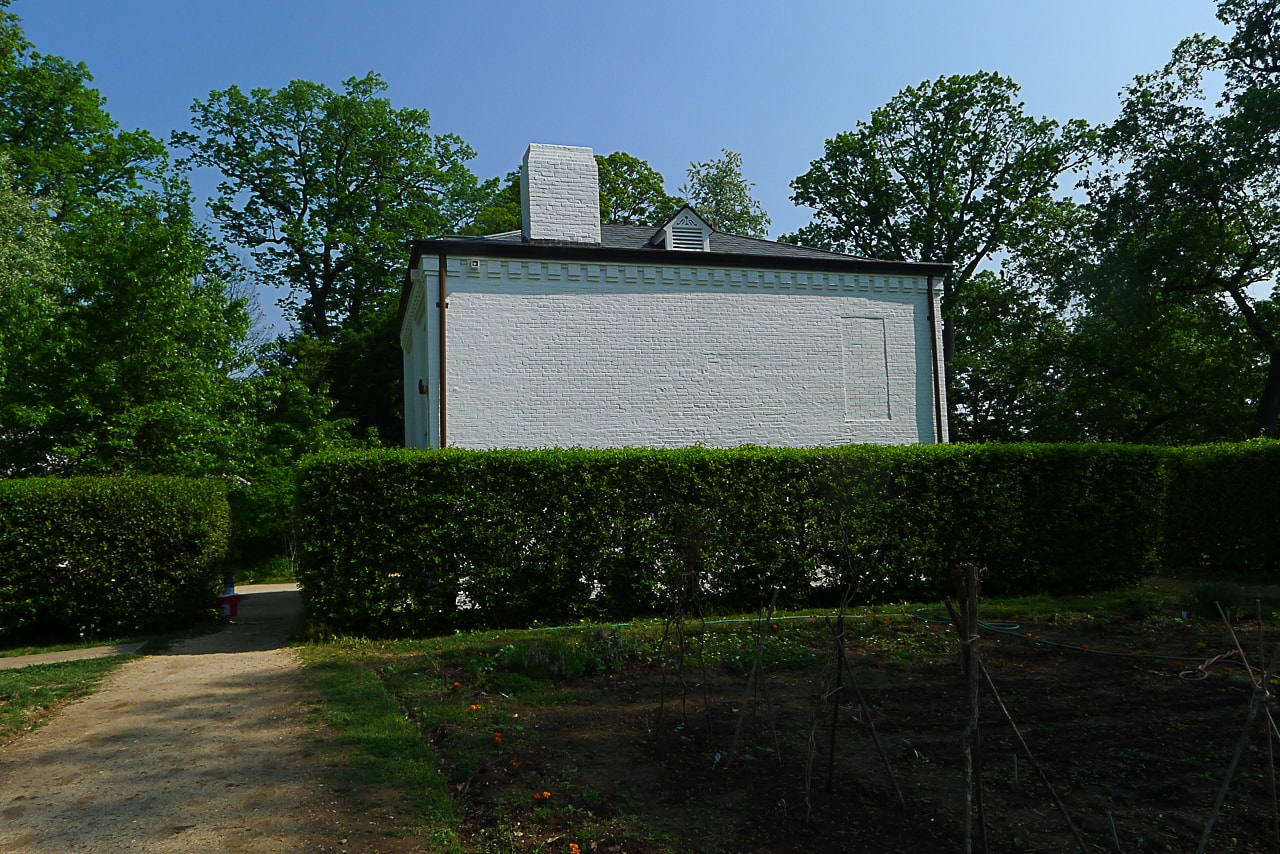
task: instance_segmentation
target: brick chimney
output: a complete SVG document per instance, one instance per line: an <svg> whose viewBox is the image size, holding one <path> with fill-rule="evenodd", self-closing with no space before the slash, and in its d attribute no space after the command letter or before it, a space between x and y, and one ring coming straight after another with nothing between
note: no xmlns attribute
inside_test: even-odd
<svg viewBox="0 0 1280 854"><path fill-rule="evenodd" d="M599 182L597 165L591 149L583 147L537 144L530 144L523 158L521 190L522 232L524 240L600 244Z"/></svg>

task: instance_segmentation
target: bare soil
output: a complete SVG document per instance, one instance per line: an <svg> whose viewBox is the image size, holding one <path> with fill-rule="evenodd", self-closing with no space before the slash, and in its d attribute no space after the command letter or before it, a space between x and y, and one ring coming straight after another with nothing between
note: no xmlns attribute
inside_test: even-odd
<svg viewBox="0 0 1280 854"><path fill-rule="evenodd" d="M851 628L848 650L870 717L847 687L835 695L835 653L765 667L763 689L747 692L749 665L687 668L684 681L647 663L564 685L552 704L529 706L492 694L479 699L513 716L490 758L456 787L467 817L466 837L476 850L561 851L569 847L608 852L960 851L965 833L960 741L966 724L967 692L956 655L950 629L900 618ZM1253 688L1239 655L1226 628L1221 622L1174 617L1063 624L1043 620L982 633L982 655L1002 699L1089 851L1195 852L1245 723ZM1053 852L1081 850L1044 782L1021 748L989 689L982 688L983 809L990 851ZM1273 852L1277 847L1266 713L1260 710L1206 850ZM907 806L901 807L870 728L878 730ZM1246 652L1256 657L1260 635L1256 623L1239 626ZM1268 624L1261 631L1268 650L1274 650L1280 631ZM443 730L429 735L444 749L453 734ZM783 624L777 634L805 632L804 625ZM812 642L826 630L814 620Z"/></svg>
<svg viewBox="0 0 1280 854"><path fill-rule="evenodd" d="M172 853L197 851L224 852L398 851L397 840L383 836L376 793L362 792L340 782L317 750L320 733L307 721L308 698L300 685L298 654L287 645L300 611L298 593L266 586L241 598L239 616L222 631L187 641L162 654L131 662L112 675L94 695L70 706L43 727L0 750L0 851L51 854L76 851Z"/></svg>

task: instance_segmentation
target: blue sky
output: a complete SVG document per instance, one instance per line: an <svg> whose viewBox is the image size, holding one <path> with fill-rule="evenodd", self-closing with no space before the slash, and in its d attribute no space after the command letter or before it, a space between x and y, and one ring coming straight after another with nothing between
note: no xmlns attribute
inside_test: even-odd
<svg viewBox="0 0 1280 854"><path fill-rule="evenodd" d="M672 193L682 184L689 161L710 159L726 148L743 153L745 174L773 221L773 237L805 225L809 213L791 205L789 183L822 153L824 140L852 127L902 88L943 75L989 70L1009 75L1021 85L1026 108L1033 115L1106 122L1118 113L1117 94L1135 75L1162 67L1176 42L1190 33L1219 31L1212 0L824 0L812 2L657 0L642 3L492 0L154 0L14 0L11 7L38 50L86 62L114 118L125 128L142 127L163 138L188 124L191 101L228 86L277 88L296 78L334 85L374 69L386 79L393 104L430 110L435 131L457 133L479 153L471 168L482 177L504 174L516 166L529 142L585 145L602 154L622 150L644 159L663 174ZM194 182L199 196L212 193L213 181L205 175Z"/></svg>

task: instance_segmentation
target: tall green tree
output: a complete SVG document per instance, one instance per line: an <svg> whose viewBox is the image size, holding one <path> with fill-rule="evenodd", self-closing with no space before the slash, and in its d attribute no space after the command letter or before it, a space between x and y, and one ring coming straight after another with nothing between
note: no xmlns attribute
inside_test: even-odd
<svg viewBox="0 0 1280 854"><path fill-rule="evenodd" d="M71 271L60 321L68 337L58 388L50 390L59 402L59 414L48 422L52 456L82 471L202 474L220 470L228 455L229 433L222 408L235 372L246 364L242 344L250 328L246 302L230 293L229 271L221 265L209 238L196 221L185 181L169 177L157 188L121 200L99 203L66 239Z"/></svg>
<svg viewBox="0 0 1280 854"><path fill-rule="evenodd" d="M602 223L655 226L670 217L679 208L679 199L666 194L663 176L644 161L624 152L615 152L606 156L596 155L600 193L600 213Z"/></svg>
<svg viewBox="0 0 1280 854"><path fill-rule="evenodd" d="M1098 268L1082 287L1084 301L1097 315L1118 304L1153 316L1190 316L1206 337L1204 347L1239 350L1242 333L1252 340L1251 353L1236 353L1232 383L1217 375L1204 380L1232 393L1226 400L1205 394L1199 407L1225 415L1251 409L1253 417L1236 421L1235 430L1220 424L1224 438L1275 433L1280 412L1280 315L1275 302L1275 284L1280 265L1280 109L1276 93L1280 79L1280 3L1219 0L1218 15L1234 31L1228 40L1195 35L1183 41L1164 70L1137 78L1125 93L1120 118L1103 133L1101 150L1109 165L1088 186L1100 216L1093 236L1101 252ZM1195 377L1168 371L1151 381L1171 387ZM1221 93L1208 91L1208 82L1221 80Z"/></svg>
<svg viewBox="0 0 1280 854"><path fill-rule="evenodd" d="M300 335L314 342L297 347L298 358L312 360L314 370L326 371L337 417L352 419L361 433L371 430L390 443L400 440L400 374L394 318L402 278L406 240L462 230L495 198L498 181L479 182L467 166L475 152L454 134L431 134L427 111L394 107L385 96L386 83L375 73L345 81L340 91L299 79L278 90L256 89L246 93L236 87L214 92L192 106L194 132L173 134L174 143L188 150L184 163L215 168L224 176L210 208L226 239L251 251L258 281L285 290L284 306L298 325Z"/></svg>
<svg viewBox="0 0 1280 854"><path fill-rule="evenodd" d="M71 471L208 473L221 466L228 436L222 406L238 362L248 321L244 303L229 291L228 270L194 217L186 181L169 171L164 146L144 133L120 131L83 64L37 53L25 38L15 16L0 11L0 155L6 176L0 183L6 215L0 227L4 274L5 332L2 337L4 370L0 385L0 471L8 475Z"/></svg>
<svg viewBox="0 0 1280 854"><path fill-rule="evenodd" d="M61 247L55 227L44 209L27 193L15 186L9 172L8 158L0 155L0 316L5 320L0 325L0 444L11 447L36 435L50 415L50 405L42 391L45 370L57 353L56 323L60 304L60 290L65 277ZM13 461L0 459L0 477L13 465Z"/></svg>
<svg viewBox="0 0 1280 854"><path fill-rule="evenodd" d="M345 81L340 92L314 82L296 80L279 90L255 89L247 93L234 86L193 103L191 132L173 133L173 143L189 151L184 163L215 168L224 176L211 209L226 238L251 250L261 282L286 290L286 303L303 333L330 342L344 329L360 330L389 308L398 292L407 239L459 231L495 191L497 181L482 186L466 165L476 153L454 134L431 134L427 111L394 107L384 95L386 83L375 73Z"/></svg>
<svg viewBox="0 0 1280 854"><path fill-rule="evenodd" d="M953 383L956 353L970 346L957 322L967 300L984 298L983 288L970 293L970 284L982 267L1015 250L1025 231L1054 203L1060 177L1086 160L1091 133L1082 121L1058 122L1026 115L1015 81L993 72L939 77L902 91L865 121L825 142L824 155L792 182L793 202L815 210L811 223L784 239L814 247L874 258L953 263L955 268L942 284L944 359L947 365L949 401L958 433L963 436L969 404Z"/></svg>
<svg viewBox="0 0 1280 854"><path fill-rule="evenodd" d="M91 84L93 78L84 64L37 52L24 35L16 15L3 10L7 3L0 4L0 151L10 159L9 170L15 184L42 202L59 221L74 220L102 197L119 198L137 188L142 177L168 164L164 146L146 131L123 131L105 110L105 99Z"/></svg>
<svg viewBox="0 0 1280 854"><path fill-rule="evenodd" d="M755 185L746 180L742 172L742 154L722 148L722 157L703 162L692 162L687 171L687 181L679 190L680 195L692 206L716 229L723 232L762 239L767 238L771 221L760 202L751 195Z"/></svg>

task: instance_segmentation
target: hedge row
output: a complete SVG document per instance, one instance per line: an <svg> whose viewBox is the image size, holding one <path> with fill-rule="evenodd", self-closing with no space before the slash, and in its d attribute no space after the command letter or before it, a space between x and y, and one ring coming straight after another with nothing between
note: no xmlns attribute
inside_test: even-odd
<svg viewBox="0 0 1280 854"><path fill-rule="evenodd" d="M1280 442L1258 440L1239 444L1217 444L1176 449L1169 453L1170 482L1163 559L1168 566L1192 570L1275 581L1280 571Z"/></svg>
<svg viewBox="0 0 1280 854"><path fill-rule="evenodd" d="M320 455L303 462L298 481L300 572L311 618L333 631L372 635L415 635L470 625L510 626L581 619L623 619L664 610L680 591L707 613L759 608L777 589L782 607L831 601L851 585L859 598L938 595L949 588L951 567L968 560L982 564L988 593L1078 592L1137 581L1153 569L1161 536L1166 477L1165 452L1150 448L1088 444L711 450L383 451Z"/></svg>
<svg viewBox="0 0 1280 854"><path fill-rule="evenodd" d="M229 515L223 483L164 477L37 479L0 480L0 637L76 638L83 634L105 636L168 630L208 615L220 585L229 532Z"/></svg>

